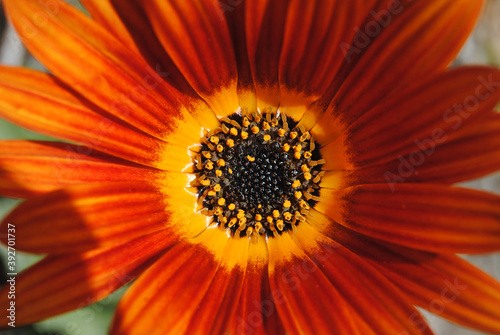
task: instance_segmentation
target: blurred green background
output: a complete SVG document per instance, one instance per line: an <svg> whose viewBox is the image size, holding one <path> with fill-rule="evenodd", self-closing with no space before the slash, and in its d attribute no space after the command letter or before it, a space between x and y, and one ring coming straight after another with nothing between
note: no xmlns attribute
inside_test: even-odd
<svg viewBox="0 0 500 335"><path fill-rule="evenodd" d="M54 335L58 334L77 335L106 335L116 303L124 290L124 288L103 301L77 311L71 312L28 327L18 328L14 330L0 331L2 335L37 334ZM456 61L456 65L467 64L488 64L500 66L500 5L500 0L490 0L487 8L476 30L469 40ZM2 12L0 16L0 63L5 64L30 67L43 70L43 66L30 56L22 46L14 31L7 23ZM47 137L18 127L0 119L0 139L22 139L52 140ZM480 333L458 327L432 315L426 314L437 334L471 335ZM465 257L487 272L500 279L500 255ZM476 181L465 183L464 186L500 193L500 173ZM18 253L17 262L18 272L37 261L41 257ZM0 197L0 217L4 216L20 201ZM0 246L0 259L5 260L5 248ZM68 1L82 9L78 1ZM7 272L2 271L0 277Z"/></svg>

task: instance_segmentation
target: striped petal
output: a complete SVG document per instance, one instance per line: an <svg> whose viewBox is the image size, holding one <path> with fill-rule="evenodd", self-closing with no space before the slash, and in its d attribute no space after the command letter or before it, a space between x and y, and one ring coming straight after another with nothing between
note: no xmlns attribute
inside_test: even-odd
<svg viewBox="0 0 500 335"><path fill-rule="evenodd" d="M500 71L494 68L482 67L464 67L448 71L418 83L396 97L380 103L352 122L341 136L323 148L322 153L327 159L326 169L350 168L378 164L412 152L429 142L439 145L452 140L476 125L475 121L490 114L500 99ZM326 125L320 125L322 134L327 130Z"/></svg>
<svg viewBox="0 0 500 335"><path fill-rule="evenodd" d="M406 248L361 235L334 222L329 218L316 211L307 219L315 228L333 238L369 263L381 272L404 292L414 304L426 309L435 314L460 324L490 333L497 333L500 328L500 283L460 258L454 255L440 255ZM423 325L416 319L416 315L411 315L411 321L418 325Z"/></svg>
<svg viewBox="0 0 500 335"><path fill-rule="evenodd" d="M126 182L132 180L148 180L153 171L132 165L125 161L94 151L89 147L53 142L18 141L0 141L0 194L12 197L28 198L76 184L104 182Z"/></svg>
<svg viewBox="0 0 500 335"><path fill-rule="evenodd" d="M27 48L55 75L87 99L116 117L145 132L159 138L185 143L185 137L189 139L190 135L187 125L198 125L188 109L194 114L206 108L201 102L188 100L179 92L175 92L164 84L161 74L156 73L139 55L122 44L104 29L81 12L62 1L57 1L50 5L41 0L33 1L8 1L3 2L7 11ZM183 124L181 137L171 136L178 133L178 123ZM44 16L43 26L35 19L39 16ZM216 119L206 127L216 126ZM73 62L66 62L69 57ZM171 122L165 121L166 116Z"/></svg>
<svg viewBox="0 0 500 335"><path fill-rule="evenodd" d="M204 0L195 2L178 0L170 1L148 1L141 1L142 6L147 14L156 35L166 51L183 75L200 96L204 98L218 115L230 114L239 109L236 90L237 76L235 58L228 30L224 20L223 13L213 0Z"/></svg>
<svg viewBox="0 0 500 335"><path fill-rule="evenodd" d="M328 171L323 180L323 187L346 187L359 184L382 183L386 182L390 184L418 182L431 183L443 183L450 184L475 179L494 172L500 170L500 114L492 113L489 117L482 119L467 131L460 132L460 137L447 139L442 143L438 143L437 139L441 141L439 137L425 138L416 142L417 148L408 154L401 155L389 162L347 171L340 177L338 172Z"/></svg>
<svg viewBox="0 0 500 335"><path fill-rule="evenodd" d="M16 306L30 306L16 309L16 326L28 324L94 303L126 284L150 265L159 254L173 242L172 236L163 231L133 240L127 243L104 249L96 250L80 254L53 255L47 257L16 277ZM4 285L1 291L0 306L9 306L8 293L10 285ZM6 308L3 309L0 327L6 327L9 320L6 316Z"/></svg>
<svg viewBox="0 0 500 335"><path fill-rule="evenodd" d="M173 237L178 237L181 233L172 228L179 223L179 218L173 217L166 211L163 195L154 187L147 183L110 183L77 185L36 197L21 204L2 221L2 229L6 230L9 223L16 225L17 249L34 253L57 253L74 252L123 243L129 240L161 230L167 229ZM179 172L179 176L166 174L165 179L170 178L170 188L182 188L182 184L187 182L185 175ZM7 244L7 234L0 239Z"/></svg>
<svg viewBox="0 0 500 335"><path fill-rule="evenodd" d="M343 190L321 189L321 201L317 203L315 208L337 222L357 232L389 242L421 250L445 253L482 253L500 250L500 197L483 192L452 187L426 184L401 184L395 185L373 184L356 186Z"/></svg>
<svg viewBox="0 0 500 335"><path fill-rule="evenodd" d="M344 43L343 52L350 71L345 77L331 87L332 95L326 95L325 99L333 98L324 116L318 119L323 110L313 110L302 123L309 128L317 122L327 129L337 129L339 125L351 123L367 110L376 105L384 98L397 94L400 90L418 80L432 76L444 70L456 56L474 26L484 1L453 0L395 1L383 0L370 13L363 24L358 27L356 36L352 42ZM328 138L321 138L317 140L328 142ZM462 22L458 27L455 22Z"/></svg>
<svg viewBox="0 0 500 335"><path fill-rule="evenodd" d="M132 334L145 333L149 334L184 333L192 316L196 312L198 305L206 294L217 271L218 265L207 251L200 247L195 247L188 243L179 243L173 247L160 259L139 277L121 300L117 308L110 334Z"/></svg>
<svg viewBox="0 0 500 335"><path fill-rule="evenodd" d="M66 86L50 75L28 69L1 67L0 76L0 92L3 97L0 102L0 115L5 118L26 128L59 138L81 143L86 147L90 148L90 152L94 149L141 164L159 168L179 171L191 162L185 148L190 144L199 142L200 126L180 123L176 131L180 136L189 130L192 134L181 141L182 146L167 143L149 136L125 125L119 120L87 102L81 102L81 98L69 92ZM177 160L167 159L174 153L179 153L182 148L185 160Z"/></svg>

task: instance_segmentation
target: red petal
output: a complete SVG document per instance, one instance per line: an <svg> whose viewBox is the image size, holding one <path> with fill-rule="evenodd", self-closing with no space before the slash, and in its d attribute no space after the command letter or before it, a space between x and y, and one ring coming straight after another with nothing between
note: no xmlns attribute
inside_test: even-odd
<svg viewBox="0 0 500 335"><path fill-rule="evenodd" d="M123 125L121 121L117 120L103 111L86 103L82 103L77 96L71 94L55 77L29 69L1 67L0 76L0 92L2 96L0 103L0 115L9 120L29 129L60 138L82 143L86 147L81 147L77 150L90 149L84 153L90 153L94 150L102 151L141 164L167 169L180 171L190 161L166 159L170 151L182 149L187 153L187 146L193 143L189 142L189 137L183 139L182 148L171 145ZM181 135L186 131L194 131L188 124L181 124L178 131ZM199 127L195 127L194 133L190 136L193 141L199 142Z"/></svg>
<svg viewBox="0 0 500 335"><path fill-rule="evenodd" d="M117 308L111 331L112 334L164 334L169 333L176 334L185 333L187 327L192 316L196 311L200 302L205 295L216 272L218 265L206 250L188 243L179 243L172 248L137 280L134 283L121 300Z"/></svg>
<svg viewBox="0 0 500 335"><path fill-rule="evenodd" d="M443 317L466 326L492 333L497 333L500 328L500 283L495 280L455 255L439 255L401 247L364 236L341 226L315 211L308 221L318 229L330 236L374 266L395 284L411 299L413 303ZM419 322L413 316L411 322Z"/></svg>
<svg viewBox="0 0 500 335"><path fill-rule="evenodd" d="M60 79L96 105L137 128L157 137L171 141L179 141L183 143L193 135L186 129L182 129L182 136L174 138L173 134L179 133L178 121L185 125L199 126L189 113L188 109L196 115L197 109L203 109L199 102L190 101L179 92L175 92L165 84L160 74L151 69L139 54L128 48L89 18L79 11L62 1L50 4L43 1L9 0L4 2L5 9L28 49L52 72ZM42 27L37 19L41 16L45 17ZM188 106L181 105L179 99ZM210 126L217 125L215 120Z"/></svg>
<svg viewBox="0 0 500 335"><path fill-rule="evenodd" d="M356 186L343 190L321 189L321 201L316 204L315 208L337 222L353 230L378 239L421 250L449 253L482 253L500 250L500 197L483 192L452 187L426 184L373 184Z"/></svg>
<svg viewBox="0 0 500 335"><path fill-rule="evenodd" d="M323 118L319 122L327 129L336 129L340 123L351 123L367 110L376 105L384 98L398 94L401 89L415 81L430 77L444 70L456 56L474 26L484 1L454 0L394 1L384 0L370 12L365 22L358 27L358 33L351 45L351 49L344 47L343 52L346 56L346 67L350 70L346 76L340 76L330 89L332 93L325 96L325 100L335 96ZM316 136L319 141L329 140L332 134L331 130L324 139ZM307 117L317 119L318 115L317 110L315 114ZM312 120L306 124L311 125L316 122ZM455 24L461 22L460 26Z"/></svg>
<svg viewBox="0 0 500 335"><path fill-rule="evenodd" d="M0 141L0 193L6 196L26 198L63 188L69 185L98 182L126 182L132 180L149 180L154 170L146 169L131 165L127 162L98 152L92 152L91 148L69 144L52 142L8 141Z"/></svg>
<svg viewBox="0 0 500 335"><path fill-rule="evenodd" d="M406 155L402 155L392 161L378 165L366 167L348 172L346 185L354 183L362 184L387 182L391 183L412 182L426 182L451 184L480 177L494 172L500 169L500 114L492 113L489 117L476 123L469 132L461 132L460 137L448 140L441 144L438 143L431 138L425 138L417 143L418 148Z"/></svg>
<svg viewBox="0 0 500 335"><path fill-rule="evenodd" d="M326 157L342 155L343 160L342 164L347 167L373 165L396 158L401 155L420 150L419 143L431 141L435 145L444 144L477 126L478 118L489 115L500 99L500 71L494 68L480 67L463 67L434 76L428 80L418 83L396 97L379 104L353 121L343 135L322 149L322 154ZM334 169L340 164L335 161L327 159L326 169ZM324 124L319 127L324 128Z"/></svg>
<svg viewBox="0 0 500 335"><path fill-rule="evenodd" d="M20 274L16 278L16 292L15 296L16 310L16 325L18 326L31 323L91 304L105 297L127 283L149 266L156 256L174 240L172 235L164 232L160 232L136 239L125 244L105 249L96 250L81 254L73 254L49 256ZM6 317L9 304L8 293L11 285L4 285L1 291L0 302L2 309L1 327L6 327L9 321Z"/></svg>
<svg viewBox="0 0 500 335"><path fill-rule="evenodd" d="M142 1L142 5L153 27L158 38L167 52L186 79L199 95L203 97L218 115L230 114L238 110L238 103L236 91L237 76L235 58L228 30L222 12L217 4L211 0L193 1L176 0L167 2L163 1L149 1Z"/></svg>
<svg viewBox="0 0 500 335"><path fill-rule="evenodd" d="M46 194L29 200L21 204L2 221L2 229L6 230L9 224L15 224L17 238L16 249L36 253L60 253L81 251L121 243L150 233L168 228L172 236L178 236L182 233L172 228L180 218L170 216L164 205L164 196L154 187L144 182L142 183L113 183L82 185L78 185ZM7 245L7 234L0 239Z"/></svg>

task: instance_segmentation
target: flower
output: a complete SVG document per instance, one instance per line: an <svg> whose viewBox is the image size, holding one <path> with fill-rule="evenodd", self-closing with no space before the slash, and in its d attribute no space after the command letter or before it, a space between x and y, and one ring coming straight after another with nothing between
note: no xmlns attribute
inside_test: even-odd
<svg viewBox="0 0 500 335"><path fill-rule="evenodd" d="M116 334L178 334L182 333L281 334L432 334L415 305L460 324L500 335L500 284L455 254L500 251L500 197L451 185L497 171L500 166L500 115L493 111L500 98L500 71L486 66L447 69L473 27L484 2L464 0L250 1L158 1L82 1L92 19L60 0L4 0L5 9L28 49L47 67L51 74L20 68L0 68L0 115L22 126L72 142L3 141L0 145L0 193L27 199L2 221L2 242L9 244L9 233L15 233L15 249L47 256L15 278L15 325L31 323L95 302L137 277L120 302L110 332ZM0 293L3 313L12 305L7 284ZM3 327L12 321L7 313L1 320Z"/></svg>

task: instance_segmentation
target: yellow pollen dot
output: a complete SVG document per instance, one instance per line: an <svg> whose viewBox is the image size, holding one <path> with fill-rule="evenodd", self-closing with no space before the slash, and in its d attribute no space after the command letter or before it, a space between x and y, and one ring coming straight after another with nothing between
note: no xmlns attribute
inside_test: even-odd
<svg viewBox="0 0 500 335"><path fill-rule="evenodd" d="M237 136L238 135L238 131L237 129L233 127L233 128L230 129L230 134L234 136Z"/></svg>
<svg viewBox="0 0 500 335"><path fill-rule="evenodd" d="M234 217L232 218L231 219L228 225L229 228L233 227L237 222L238 221L236 217L235 219Z"/></svg>
<svg viewBox="0 0 500 335"><path fill-rule="evenodd" d="M234 205L236 204L232 203L228 205L228 209L230 210L234 210L236 206Z"/></svg>
<svg viewBox="0 0 500 335"><path fill-rule="evenodd" d="M246 225L247 219L246 217L243 217L239 219L239 225L244 227Z"/></svg>
<svg viewBox="0 0 500 335"><path fill-rule="evenodd" d="M290 150L290 145L287 143L286 142L283 146L284 151L287 152Z"/></svg>
<svg viewBox="0 0 500 335"><path fill-rule="evenodd" d="M247 229L247 235L250 236L253 234L253 229L254 228L250 227Z"/></svg>
<svg viewBox="0 0 500 335"><path fill-rule="evenodd" d="M239 210L238 211L237 218L240 219L244 217L245 215L245 211L241 209Z"/></svg>
<svg viewBox="0 0 500 335"><path fill-rule="evenodd" d="M220 184L217 184L215 185L213 190L216 192L218 192L222 189L221 188Z"/></svg>
<svg viewBox="0 0 500 335"><path fill-rule="evenodd" d="M232 169L230 169L228 170L229 174L232 174L233 173Z"/></svg>
<svg viewBox="0 0 500 335"><path fill-rule="evenodd" d="M257 134L260 130L259 127L255 126L251 128L251 130L253 134Z"/></svg>
<svg viewBox="0 0 500 335"><path fill-rule="evenodd" d="M280 212L278 210L274 210L273 212L273 216L276 218L278 218L280 216Z"/></svg>
<svg viewBox="0 0 500 335"><path fill-rule="evenodd" d="M225 166L225 161L223 159L219 159L217 162L217 165L221 167L224 166Z"/></svg>
<svg viewBox="0 0 500 335"><path fill-rule="evenodd" d="M255 157L253 157L249 155L247 155L247 159L251 162L255 161Z"/></svg>
<svg viewBox="0 0 500 335"><path fill-rule="evenodd" d="M263 207L262 206L260 203L258 206L259 209Z"/></svg>
<svg viewBox="0 0 500 335"><path fill-rule="evenodd" d="M300 199L302 196L302 192L300 191L296 191L294 194L294 196L298 199Z"/></svg>
<svg viewBox="0 0 500 335"><path fill-rule="evenodd" d="M217 177L221 177L222 175L222 171L220 170L216 170L215 173Z"/></svg>
<svg viewBox="0 0 500 335"><path fill-rule="evenodd" d="M223 224L227 223L228 220L227 217L223 217L221 220L221 221Z"/></svg>
<svg viewBox="0 0 500 335"><path fill-rule="evenodd" d="M267 130L271 129L271 128L268 122L263 122L263 129L267 131Z"/></svg>
<svg viewBox="0 0 500 335"><path fill-rule="evenodd" d="M291 206L291 202L288 200L286 200L283 205L284 208L289 208Z"/></svg>
<svg viewBox="0 0 500 335"><path fill-rule="evenodd" d="M286 132L285 130L281 128L281 129L278 130L278 134L281 138L282 137L284 136Z"/></svg>
<svg viewBox="0 0 500 335"><path fill-rule="evenodd" d="M210 180L208 179L204 179L206 180L202 180L200 183L204 186L209 186L210 184Z"/></svg>
<svg viewBox="0 0 500 335"><path fill-rule="evenodd" d="M298 136L297 132L293 131L294 132L290 132L290 138L294 139Z"/></svg>
<svg viewBox="0 0 500 335"><path fill-rule="evenodd" d="M255 228L256 232L260 232L260 231L263 227L261 223L259 222L258 221L255 225Z"/></svg>
<svg viewBox="0 0 500 335"><path fill-rule="evenodd" d="M273 217L269 216L266 218L268 223L272 223L273 221Z"/></svg>
<svg viewBox="0 0 500 335"><path fill-rule="evenodd" d="M249 122L248 118L245 117L243 121L243 125L244 127L248 127L250 124L250 120Z"/></svg>
<svg viewBox="0 0 500 335"><path fill-rule="evenodd" d="M255 220L257 221L261 221L262 220L262 216L260 214L256 214L255 216Z"/></svg>
<svg viewBox="0 0 500 335"><path fill-rule="evenodd" d="M223 213L223 209L221 207L217 207L214 212L214 215L218 215L217 216Z"/></svg>
<svg viewBox="0 0 500 335"><path fill-rule="evenodd" d="M301 170L304 172L308 172L309 170L308 166L305 164L304 163L301 167Z"/></svg>
<svg viewBox="0 0 500 335"><path fill-rule="evenodd" d="M296 188L300 186L301 184L300 179L299 181L298 179L294 181L292 185L293 188Z"/></svg>
<svg viewBox="0 0 500 335"><path fill-rule="evenodd" d="M283 215L286 220L289 221L292 219L292 214L289 212L285 212Z"/></svg>
<svg viewBox="0 0 500 335"><path fill-rule="evenodd" d="M304 179L306 180L310 180L312 178L311 173L307 172L304 174Z"/></svg>
<svg viewBox="0 0 500 335"><path fill-rule="evenodd" d="M271 136L267 134L266 135L265 134L263 138L264 140L265 141L269 141L271 138Z"/></svg>
<svg viewBox="0 0 500 335"><path fill-rule="evenodd" d="M242 131L241 134L241 138L245 140L248 138L248 132L244 131Z"/></svg>
<svg viewBox="0 0 500 335"><path fill-rule="evenodd" d="M212 170L214 166L213 162L212 161L208 161L205 165L205 168L209 170Z"/></svg>
<svg viewBox="0 0 500 335"><path fill-rule="evenodd" d="M304 200L301 200L299 204L300 206L301 207L305 209L309 209L310 207L308 203Z"/></svg>
<svg viewBox="0 0 500 335"><path fill-rule="evenodd" d="M234 145L234 141L233 139L229 139L226 141L226 145L229 147L233 147Z"/></svg>
<svg viewBox="0 0 500 335"><path fill-rule="evenodd" d="M215 143L213 144L218 144L219 142L219 138L217 136L213 136L210 138L210 142Z"/></svg>
<svg viewBox="0 0 500 335"><path fill-rule="evenodd" d="M215 196L216 194L216 192L212 190L211 190L206 194L209 196Z"/></svg>
<svg viewBox="0 0 500 335"><path fill-rule="evenodd" d="M216 149L218 152L222 152L224 149L224 147L223 146L219 144L220 145L217 145Z"/></svg>
<svg viewBox="0 0 500 335"><path fill-rule="evenodd" d="M277 220L277 222L276 227L281 231L283 230L285 225L284 224L283 220Z"/></svg>
<svg viewBox="0 0 500 335"><path fill-rule="evenodd" d="M219 198L218 201L219 206L224 206L226 202L227 201L223 198Z"/></svg>
<svg viewBox="0 0 500 335"><path fill-rule="evenodd" d="M211 159L212 156L210 152L208 151L203 151L202 154L205 158L210 159Z"/></svg>
<svg viewBox="0 0 500 335"><path fill-rule="evenodd" d="M308 159L312 156L311 152L307 151L304 153L304 158Z"/></svg>
<svg viewBox="0 0 500 335"><path fill-rule="evenodd" d="M294 151L299 152L302 150L302 145L298 144L293 147Z"/></svg>
<svg viewBox="0 0 500 335"><path fill-rule="evenodd" d="M300 151L298 151L294 153L294 157L297 159L300 159L301 155Z"/></svg>

